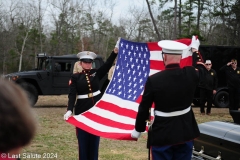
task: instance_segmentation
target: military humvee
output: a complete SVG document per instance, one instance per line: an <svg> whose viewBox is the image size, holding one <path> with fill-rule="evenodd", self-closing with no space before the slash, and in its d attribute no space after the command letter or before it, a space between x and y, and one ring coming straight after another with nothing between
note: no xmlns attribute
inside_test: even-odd
<svg viewBox="0 0 240 160"><path fill-rule="evenodd" d="M77 54L71 55L53 56L49 56L45 53L41 53L37 55L37 68L34 70L18 72L12 73L4 76L9 80L14 81L22 87L26 91L30 101L31 105L34 105L37 101L39 95L61 95L68 94L69 88L69 80L73 72L74 63L80 59L75 55ZM99 68L104 62L101 56L97 56L93 63L93 68ZM102 81L100 87L106 79L105 77Z"/></svg>

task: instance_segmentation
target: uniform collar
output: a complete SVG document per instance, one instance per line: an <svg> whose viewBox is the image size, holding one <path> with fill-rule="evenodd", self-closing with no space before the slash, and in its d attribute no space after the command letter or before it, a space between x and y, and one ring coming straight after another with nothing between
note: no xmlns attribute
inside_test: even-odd
<svg viewBox="0 0 240 160"><path fill-rule="evenodd" d="M169 64L164 68L169 69L180 68L180 67L179 63L171 63L173 64Z"/></svg>
<svg viewBox="0 0 240 160"><path fill-rule="evenodd" d="M84 69L81 71L84 73L90 73L91 69L86 70Z"/></svg>

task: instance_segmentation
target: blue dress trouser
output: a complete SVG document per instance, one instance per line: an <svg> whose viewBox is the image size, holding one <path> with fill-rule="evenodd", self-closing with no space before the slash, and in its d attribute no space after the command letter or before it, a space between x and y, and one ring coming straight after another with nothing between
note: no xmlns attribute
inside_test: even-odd
<svg viewBox="0 0 240 160"><path fill-rule="evenodd" d="M192 156L193 146L193 141L190 141L183 144L168 146L158 147L152 146L151 148L152 160L191 160Z"/></svg>
<svg viewBox="0 0 240 160"><path fill-rule="evenodd" d="M87 132L79 128L76 128L77 130L78 145L79 149L79 159L82 160L98 160L98 151L99 147L100 137Z"/></svg>

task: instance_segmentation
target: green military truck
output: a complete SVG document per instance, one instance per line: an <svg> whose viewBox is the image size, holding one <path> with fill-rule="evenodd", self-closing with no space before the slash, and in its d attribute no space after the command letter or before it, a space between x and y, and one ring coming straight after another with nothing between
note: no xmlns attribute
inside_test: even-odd
<svg viewBox="0 0 240 160"><path fill-rule="evenodd" d="M35 105L38 99L38 95L64 95L68 94L69 88L69 80L73 72L74 64L80 59L75 55L49 56L45 53L41 53L37 55L37 68L33 70L28 71L16 72L4 76L9 80L14 81L22 87L26 91L30 101L31 105ZM104 62L101 56L97 56L93 63L93 68L99 68ZM107 78L103 78L101 86L103 84L106 79Z"/></svg>

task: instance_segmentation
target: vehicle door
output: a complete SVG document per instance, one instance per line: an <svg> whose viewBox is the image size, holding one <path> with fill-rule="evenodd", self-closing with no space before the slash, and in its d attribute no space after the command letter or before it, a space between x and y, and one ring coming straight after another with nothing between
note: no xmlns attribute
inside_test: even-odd
<svg viewBox="0 0 240 160"><path fill-rule="evenodd" d="M72 74L72 71L71 73L73 66L72 61L60 60L55 60L54 62L53 79L52 83L54 92L58 94L66 94L68 93L69 85L69 80Z"/></svg>

